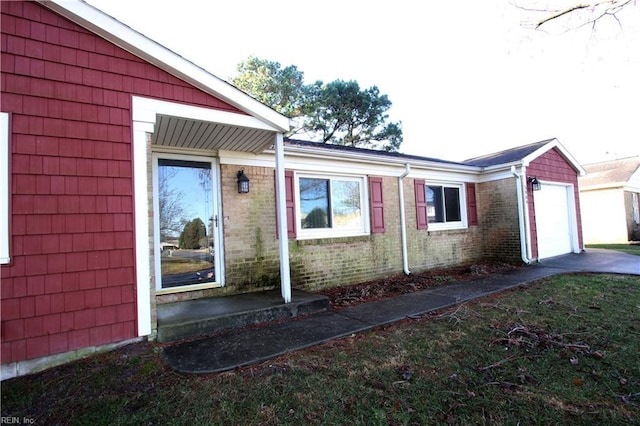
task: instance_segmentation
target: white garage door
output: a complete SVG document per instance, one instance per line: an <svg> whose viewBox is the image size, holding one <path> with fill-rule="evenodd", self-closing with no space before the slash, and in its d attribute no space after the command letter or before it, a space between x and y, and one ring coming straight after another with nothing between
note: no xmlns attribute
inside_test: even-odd
<svg viewBox="0 0 640 426"><path fill-rule="evenodd" d="M534 192L535 214L538 248L538 257L541 259L568 253L572 251L571 239L570 212L568 202L567 187L559 185L543 184L541 190Z"/></svg>

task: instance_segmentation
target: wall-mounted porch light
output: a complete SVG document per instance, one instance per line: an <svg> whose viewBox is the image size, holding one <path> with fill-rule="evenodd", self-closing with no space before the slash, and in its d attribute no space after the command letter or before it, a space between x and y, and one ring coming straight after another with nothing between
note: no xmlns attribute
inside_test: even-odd
<svg viewBox="0 0 640 426"><path fill-rule="evenodd" d="M238 170L237 175L238 193L249 193L249 184L250 180L248 179L244 173L243 169L239 171Z"/></svg>
<svg viewBox="0 0 640 426"><path fill-rule="evenodd" d="M533 191L537 191L541 189L541 184L537 178L537 177L533 176L535 177L529 177L528 180L529 184L530 182Z"/></svg>

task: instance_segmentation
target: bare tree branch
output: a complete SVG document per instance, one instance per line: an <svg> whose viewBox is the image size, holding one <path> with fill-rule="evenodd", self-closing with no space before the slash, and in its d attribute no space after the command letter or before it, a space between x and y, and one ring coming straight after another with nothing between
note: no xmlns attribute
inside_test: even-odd
<svg viewBox="0 0 640 426"><path fill-rule="evenodd" d="M535 20L532 24L533 29L539 29L546 24L556 21L562 18L568 18L576 15L584 11L591 10L591 15L586 20L572 29L580 28L587 25L592 25L595 29L595 24L604 17L609 16L616 20L617 24L622 27L621 21L617 15L622 9L630 5L636 5L638 0L602 0L598 1L594 0L575 4L568 7L556 8L547 7L543 8L525 6L514 2L514 6L524 11L538 14L542 13L548 15L541 19Z"/></svg>

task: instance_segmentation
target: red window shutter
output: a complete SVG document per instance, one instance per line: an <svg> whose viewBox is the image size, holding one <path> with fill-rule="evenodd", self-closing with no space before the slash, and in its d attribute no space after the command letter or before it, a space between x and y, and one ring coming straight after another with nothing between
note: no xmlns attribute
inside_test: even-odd
<svg viewBox="0 0 640 426"><path fill-rule="evenodd" d="M416 206L416 213L417 229L428 229L427 210L426 196L425 189L425 181L420 179L414 179L414 187Z"/></svg>
<svg viewBox="0 0 640 426"><path fill-rule="evenodd" d="M286 205L287 217L287 230L289 238L296 238L296 228L295 205L295 194L294 175L293 171L289 170L285 172Z"/></svg>
<svg viewBox="0 0 640 426"><path fill-rule="evenodd" d="M469 226L474 226L478 225L477 209L476 196L476 188L475 183L466 183L467 206L468 216L468 222Z"/></svg>
<svg viewBox="0 0 640 426"><path fill-rule="evenodd" d="M295 199L294 178L293 171L285 170L285 199L287 219L287 232L289 238L296 238L295 206ZM277 178L274 171L274 181L277 186ZM279 231L277 226L276 229L276 235L279 239ZM278 210L276 204L276 217L278 221Z"/></svg>
<svg viewBox="0 0 640 426"><path fill-rule="evenodd" d="M383 199L383 181L382 177L375 177L369 176L369 182L371 218L371 233L385 233Z"/></svg>

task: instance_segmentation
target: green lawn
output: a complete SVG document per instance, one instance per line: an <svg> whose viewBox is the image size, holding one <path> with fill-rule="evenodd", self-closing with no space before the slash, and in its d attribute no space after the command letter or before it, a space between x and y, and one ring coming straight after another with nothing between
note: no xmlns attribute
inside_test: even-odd
<svg viewBox="0 0 640 426"><path fill-rule="evenodd" d="M640 256L640 244L588 244L585 248L594 248L607 249L619 251L634 255Z"/></svg>
<svg viewBox="0 0 640 426"><path fill-rule="evenodd" d="M401 322L297 352L258 365L220 374L199 376L181 375L169 369L162 361L158 344L142 343L26 377L2 382L2 415L31 419L37 424L84 424L287 425L392 425L459 424L529 425L533 424L610 425L640 424L640 276L574 274L556 277L416 319Z"/></svg>

